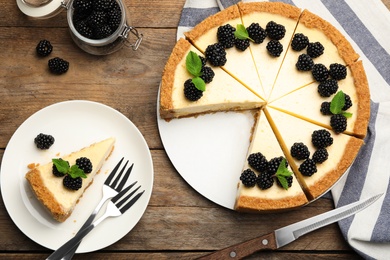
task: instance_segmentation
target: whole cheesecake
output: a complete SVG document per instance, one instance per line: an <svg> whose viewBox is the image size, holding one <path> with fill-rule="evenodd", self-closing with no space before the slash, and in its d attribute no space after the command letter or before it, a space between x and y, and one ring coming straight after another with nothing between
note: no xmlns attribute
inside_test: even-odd
<svg viewBox="0 0 390 260"><path fill-rule="evenodd" d="M364 142L370 116L370 93L363 65L350 43L333 25L311 12L283 3L260 2L256 3L239 3L207 18L185 34L185 39L180 39L175 46L164 70L160 90L160 116L168 121L174 118L234 110L256 109L255 122L251 135L251 141L238 183L235 209L239 211L267 212L291 209L305 205L321 196L335 184L353 162ZM206 89L199 88L198 79L189 84L187 78L203 78L203 67L209 67L216 73L212 81L205 83ZM202 69L199 73L188 73L194 69L184 61L191 50L201 57ZM232 78L239 82L232 87L227 84ZM244 99L243 88L258 99L248 94ZM188 94L188 84L192 87L190 98Z"/></svg>
<svg viewBox="0 0 390 260"><path fill-rule="evenodd" d="M81 188L74 190L69 189L64 186L63 181L64 177L58 177L53 174L53 161L43 165L37 165L28 172L26 174L26 178L38 200L42 203L56 221L63 222L71 215L76 205L86 190L92 183L95 176L100 170L103 164L111 154L114 148L115 138L108 138L108 139L95 143L78 151L61 157L62 160L69 162L70 166L75 165L78 158L84 157L89 159L92 165L92 171L86 175L86 178L82 178L82 183Z"/></svg>

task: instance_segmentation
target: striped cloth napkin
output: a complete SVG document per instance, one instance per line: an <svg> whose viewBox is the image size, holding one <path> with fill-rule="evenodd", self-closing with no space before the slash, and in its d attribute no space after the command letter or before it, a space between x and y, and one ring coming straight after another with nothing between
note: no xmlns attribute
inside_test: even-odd
<svg viewBox="0 0 390 260"><path fill-rule="evenodd" d="M388 259L390 251L390 192L389 188L390 166L390 54L390 12L380 0L365 1L361 0L326 0L316 1L294 0L283 0L281 1L296 6L302 9L307 9L325 19L338 28L349 40L360 55L366 70L371 92L371 118L365 143L349 171L326 196L333 198L336 208L380 193L385 194L367 210L362 211L357 214L339 222L340 229L345 238L358 254L367 259ZM220 7L216 0L187 0L183 9L177 33L178 38L183 37L183 33L189 30L205 18L219 11ZM238 0L220 0L221 4L225 8L238 2Z"/></svg>

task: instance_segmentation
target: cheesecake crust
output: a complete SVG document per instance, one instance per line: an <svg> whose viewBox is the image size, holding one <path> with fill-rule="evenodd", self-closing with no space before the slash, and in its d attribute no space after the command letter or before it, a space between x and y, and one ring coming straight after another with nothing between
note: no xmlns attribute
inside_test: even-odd
<svg viewBox="0 0 390 260"><path fill-rule="evenodd" d="M191 31L187 32L184 33L184 34L188 40L189 39L193 44L195 42L202 36L207 32L213 28L214 28L218 27L228 22L233 19L236 19L241 17L237 5L233 5L207 18L194 27Z"/></svg>
<svg viewBox="0 0 390 260"><path fill-rule="evenodd" d="M36 167L28 172L25 176L33 191L40 202L45 206L48 211L53 217L56 221L63 222L70 216L71 212L66 212L63 208L55 199L53 195L45 186L41 177L40 172Z"/></svg>
<svg viewBox="0 0 390 260"><path fill-rule="evenodd" d="M279 2L259 2L247 3L239 2L237 5L239 9L242 16L255 12L263 12L282 15L282 16L294 19L294 20L298 20L298 17L299 19L301 13L301 9L291 5Z"/></svg>
<svg viewBox="0 0 390 260"><path fill-rule="evenodd" d="M345 61L346 65L350 65L359 59L359 55L355 51L352 46L342 33L331 24L325 20L307 10L304 10L301 15L299 22L304 25L308 28L314 28L322 31L332 42L337 48L339 54L341 58Z"/></svg>
<svg viewBox="0 0 390 260"><path fill-rule="evenodd" d="M189 50L191 45L188 41L181 38L179 39L174 47L172 52L167 62L163 71L161 84L160 91L160 116L163 118L173 118L172 108L173 110L173 99L172 101L173 86L175 75L176 68L180 62L180 61L184 59Z"/></svg>
<svg viewBox="0 0 390 260"><path fill-rule="evenodd" d="M246 196L239 196L236 201L235 206L235 210L245 212L267 212L267 213L279 211L288 210L300 207L308 203L308 201L304 193L296 196L287 197L282 199L275 200L256 197Z"/></svg>
<svg viewBox="0 0 390 260"><path fill-rule="evenodd" d="M357 116L353 131L356 136L363 139L366 135L368 127L370 116L370 94L367 77L361 60L357 61L349 66L354 80L358 102L358 104L353 104L358 106Z"/></svg>

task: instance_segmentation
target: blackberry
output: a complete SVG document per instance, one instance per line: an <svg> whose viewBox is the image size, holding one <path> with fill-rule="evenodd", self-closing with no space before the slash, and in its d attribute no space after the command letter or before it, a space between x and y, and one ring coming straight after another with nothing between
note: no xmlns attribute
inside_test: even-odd
<svg viewBox="0 0 390 260"><path fill-rule="evenodd" d="M205 60L207 59L202 56L198 55L200 59L202 64L202 68L206 66L206 62L208 62Z"/></svg>
<svg viewBox="0 0 390 260"><path fill-rule="evenodd" d="M345 103L342 109L343 111L347 110L353 105L352 102L352 101L349 95L345 94L344 93L345 99Z"/></svg>
<svg viewBox="0 0 390 260"><path fill-rule="evenodd" d="M66 175L63 180L63 185L68 189L73 190L77 190L81 188L82 186L82 179L81 177L73 178L68 175Z"/></svg>
<svg viewBox="0 0 390 260"><path fill-rule="evenodd" d="M315 80L319 82L325 81L328 77L329 76L329 72L325 65L321 64L315 64L312 69L312 74Z"/></svg>
<svg viewBox="0 0 390 260"><path fill-rule="evenodd" d="M253 153L249 155L247 160L249 165L254 169L259 172L262 173L266 171L268 167L268 162L266 158L262 153L258 152L259 153Z"/></svg>
<svg viewBox="0 0 390 260"><path fill-rule="evenodd" d="M332 112L330 110L330 104L332 103L328 102L324 101L326 102L323 102L321 105L320 112L324 115L332 115Z"/></svg>
<svg viewBox="0 0 390 260"><path fill-rule="evenodd" d="M345 79L347 75L347 71L346 66L336 63L332 63L329 68L329 72L331 77L336 80L340 80Z"/></svg>
<svg viewBox="0 0 390 260"><path fill-rule="evenodd" d="M300 71L310 71L314 65L314 63L312 59L309 55L305 54L301 54L298 58L298 60L296 64L296 68Z"/></svg>
<svg viewBox="0 0 390 260"><path fill-rule="evenodd" d="M94 10L103 11L108 10L114 7L117 3L116 4L115 0L93 0L93 8Z"/></svg>
<svg viewBox="0 0 390 260"><path fill-rule="evenodd" d="M309 42L309 41L308 37L301 33L296 33L293 38L291 44L292 49L295 51L300 51L304 49L308 46Z"/></svg>
<svg viewBox="0 0 390 260"><path fill-rule="evenodd" d="M53 176L54 175L57 177L61 177L65 176L65 174L58 171L58 170L55 164L53 164L52 169ZM68 165L69 166L70 166L68 161L66 161ZM59 158L59 160L64 160L61 158Z"/></svg>
<svg viewBox="0 0 390 260"><path fill-rule="evenodd" d="M267 172L269 175L273 175L276 174L277 171L284 158L285 157L279 156L281 157L276 157L270 160L268 164L267 171ZM288 164L286 159L285 162L285 166L288 167Z"/></svg>
<svg viewBox="0 0 390 260"><path fill-rule="evenodd" d="M266 29L267 36L273 40L278 40L282 39L285 35L286 30L284 26L280 24L275 23L274 21L271 21L267 23L266 27L265 31Z"/></svg>
<svg viewBox="0 0 390 260"><path fill-rule="evenodd" d="M337 133L341 133L345 131L347 127L347 119L344 115L340 114L336 114L331 116L330 124L333 130Z"/></svg>
<svg viewBox="0 0 390 260"><path fill-rule="evenodd" d="M300 171L302 175L307 176L311 176L315 173L317 172L317 168L315 162L311 159L307 159L300 165L298 170Z"/></svg>
<svg viewBox="0 0 390 260"><path fill-rule="evenodd" d="M99 11L93 11L91 15L87 18L87 22L90 27L94 28L98 28L106 24L107 22L107 16L105 12Z"/></svg>
<svg viewBox="0 0 390 260"><path fill-rule="evenodd" d="M121 22L122 16L120 8L114 8L107 13L107 17L108 21L107 23L111 28L113 32L117 30Z"/></svg>
<svg viewBox="0 0 390 260"><path fill-rule="evenodd" d="M73 8L78 11L85 13L91 10L92 10L92 0L74 0L73 4Z"/></svg>
<svg viewBox="0 0 390 260"><path fill-rule="evenodd" d="M58 57L53 58L48 61L48 66L50 71L55 74L62 74L68 71L69 67L69 62L65 60Z"/></svg>
<svg viewBox="0 0 390 260"><path fill-rule="evenodd" d="M329 131L325 130L326 129L322 129L320 130L315 130L312 134L312 144L317 148L325 148L333 144L333 139Z"/></svg>
<svg viewBox="0 0 390 260"><path fill-rule="evenodd" d="M41 40L36 47L36 51L39 56L44 57L48 56L51 52L52 52L53 48L51 44L48 40Z"/></svg>
<svg viewBox="0 0 390 260"><path fill-rule="evenodd" d="M255 42L253 43L259 44L263 42L267 35L266 31L258 24L260 23L252 23L247 29L246 27L249 37Z"/></svg>
<svg viewBox="0 0 390 260"><path fill-rule="evenodd" d="M39 133L34 139L34 143L35 143L37 148L42 150L46 150L50 148L54 143L55 140L53 136L47 134Z"/></svg>
<svg viewBox="0 0 390 260"><path fill-rule="evenodd" d="M336 80L334 79L328 79L319 83L318 88L318 93L319 93L321 97L329 97L337 92L338 88L338 84Z"/></svg>
<svg viewBox="0 0 390 260"><path fill-rule="evenodd" d="M277 40L273 40L269 41L266 47L270 55L275 57L279 57L283 51L283 47L281 43Z"/></svg>
<svg viewBox="0 0 390 260"><path fill-rule="evenodd" d="M113 32L110 26L108 25L102 25L102 26L95 28L93 36L94 39L103 39L109 37Z"/></svg>
<svg viewBox="0 0 390 260"><path fill-rule="evenodd" d="M328 158L328 153L326 149L325 148L321 148L317 150L313 153L312 159L315 163L320 164L327 160Z"/></svg>
<svg viewBox="0 0 390 260"><path fill-rule="evenodd" d="M187 99L191 101L196 101L200 99L203 95L203 91L200 90L196 88L195 84L192 81L192 79L189 79L185 81L184 86L184 94Z"/></svg>
<svg viewBox="0 0 390 260"><path fill-rule="evenodd" d="M247 187L254 187L256 185L256 181L257 177L255 173L250 169L245 169L241 174L240 179L244 186Z"/></svg>
<svg viewBox="0 0 390 260"><path fill-rule="evenodd" d="M234 27L229 24L225 24L227 25L220 26L217 31L217 38L219 43L225 48L230 48L234 46L235 42L235 38L234 33L236 30Z"/></svg>
<svg viewBox="0 0 390 260"><path fill-rule="evenodd" d="M261 190L265 190L273 186L274 180L273 176L266 173L262 173L257 176L256 182L258 186Z"/></svg>
<svg viewBox="0 0 390 260"><path fill-rule="evenodd" d="M299 142L294 143L290 150L291 156L292 156L298 160L304 160L308 158L309 158L310 154L310 151L309 151L307 146L301 142Z"/></svg>
<svg viewBox="0 0 390 260"><path fill-rule="evenodd" d="M214 43L216 44L209 45L206 49L205 54L207 60L214 66L221 66L225 65L226 61L227 61L226 56L226 52L222 44L218 43Z"/></svg>
<svg viewBox="0 0 390 260"><path fill-rule="evenodd" d="M234 44L236 48L242 51L244 51L249 47L250 43L249 39L242 40L237 38L235 38Z"/></svg>
<svg viewBox="0 0 390 260"><path fill-rule="evenodd" d="M205 83L210 83L213 79L215 75L215 74L211 67L207 66L205 66L201 68L202 75L199 77L203 79Z"/></svg>
<svg viewBox="0 0 390 260"><path fill-rule="evenodd" d="M85 157L81 157L77 159L76 160L76 165L87 174L92 172L93 166L89 158Z"/></svg>
<svg viewBox="0 0 390 260"><path fill-rule="evenodd" d="M315 58L319 57L320 56L324 53L324 49L323 45L319 42L315 42L313 43L309 43L307 47L307 53L310 57Z"/></svg>
<svg viewBox="0 0 390 260"><path fill-rule="evenodd" d="M81 21L76 24L75 25L75 29L83 36L87 38L92 38L93 36L93 32L92 28L88 25L86 21Z"/></svg>
<svg viewBox="0 0 390 260"><path fill-rule="evenodd" d="M285 177L286 181L287 179L288 187L291 187L293 182L293 177L291 176L287 177ZM282 184L281 183L278 178L276 178L276 182L279 187L284 188Z"/></svg>

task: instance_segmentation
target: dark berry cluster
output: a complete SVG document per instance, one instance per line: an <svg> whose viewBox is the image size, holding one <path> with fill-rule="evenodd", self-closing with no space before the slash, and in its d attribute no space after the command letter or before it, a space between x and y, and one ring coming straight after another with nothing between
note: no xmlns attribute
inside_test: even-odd
<svg viewBox="0 0 390 260"><path fill-rule="evenodd" d="M309 55L305 54L301 54L300 56L299 54L298 60L296 64L296 68L301 71L309 71L313 69L314 63L312 59Z"/></svg>
<svg viewBox="0 0 390 260"><path fill-rule="evenodd" d="M64 187L70 190L79 190L82 186L82 177L84 178L83 174L91 173L93 168L92 164L89 158L85 157L81 157L76 159L76 163L75 164L79 170L82 174L78 173L76 174L73 172L72 174L73 169L70 165L68 161L66 161L61 158L54 160L53 158L52 174L57 177L63 177L62 184L63 182Z"/></svg>
<svg viewBox="0 0 390 260"><path fill-rule="evenodd" d="M210 62L213 66L223 66L227 62L226 53L225 49L222 44L218 43L213 44L208 46L207 47L205 51L206 60Z"/></svg>
<svg viewBox="0 0 390 260"><path fill-rule="evenodd" d="M48 66L50 71L55 74L62 74L68 71L69 67L69 62L65 60L58 57L57 57L50 59L48 62Z"/></svg>
<svg viewBox="0 0 390 260"><path fill-rule="evenodd" d="M327 80L320 82L320 84L318 86L318 93L319 93L321 97L329 97L337 92L338 88L338 83L336 80L332 79L327 79Z"/></svg>
<svg viewBox="0 0 390 260"><path fill-rule="evenodd" d="M265 29L268 37L273 40L280 40L285 37L286 30L284 26L273 21L269 21L271 22L268 22Z"/></svg>
<svg viewBox="0 0 390 260"><path fill-rule="evenodd" d="M292 49L295 51L301 51L305 49L308 46L309 42L309 38L303 34L301 33L296 33L293 37L291 44Z"/></svg>
<svg viewBox="0 0 390 260"><path fill-rule="evenodd" d="M77 190L81 188L82 186L82 179L81 177L73 178L69 175L65 175L65 177L63 179L63 185L68 189L73 190Z"/></svg>
<svg viewBox="0 0 390 260"><path fill-rule="evenodd" d="M37 148L40 149L44 150L48 149L53 145L55 140L53 136L52 135L40 133L34 138L34 142Z"/></svg>
<svg viewBox="0 0 390 260"><path fill-rule="evenodd" d="M265 39L267 35L266 31L257 23L252 23L247 29L249 37L254 41L254 43L258 44L262 43Z"/></svg>
<svg viewBox="0 0 390 260"><path fill-rule="evenodd" d="M277 40L272 40L268 42L266 47L270 55L275 57L279 57L283 51L283 45Z"/></svg>
<svg viewBox="0 0 390 260"><path fill-rule="evenodd" d="M52 52L53 48L50 42L51 41L45 40L41 40L36 47L37 54L42 57L46 57L47 56Z"/></svg>
<svg viewBox="0 0 390 260"><path fill-rule="evenodd" d="M87 174L92 172L93 166L89 158L85 157L81 157L76 160L76 165Z"/></svg>
<svg viewBox="0 0 390 260"><path fill-rule="evenodd" d="M234 27L229 24L225 24L227 25L220 26L217 31L217 38L219 43L225 48L229 48L233 47L235 42L235 38L234 33L236 30Z"/></svg>
<svg viewBox="0 0 390 260"><path fill-rule="evenodd" d="M332 137L330 132L324 129L320 129L322 130L317 130L312 133L312 144L317 148L325 148L333 144L333 137Z"/></svg>
<svg viewBox="0 0 390 260"><path fill-rule="evenodd" d="M122 16L122 12L118 3L114 0L74 0L73 5L74 11L72 20L75 28L81 35L87 38L92 39L101 39L106 38L113 34L118 28L121 22Z"/></svg>
<svg viewBox="0 0 390 260"><path fill-rule="evenodd" d="M294 143L290 150L291 156L297 159L298 160L304 160L310 157L310 152L308 148L304 143L300 142L295 142L297 143Z"/></svg>
<svg viewBox="0 0 390 260"><path fill-rule="evenodd" d="M249 155L247 160L250 167L251 167L257 172L257 176L253 170L249 169L244 170L241 175L240 179L243 185L247 187L252 187L256 184L260 189L264 190L270 188L274 183L276 178L277 184L281 187L283 187L277 177L277 171L284 158L283 156L272 158L269 162L266 158L261 152L257 152ZM288 187L291 187L293 179L290 175L289 177L285 177ZM288 167L287 161L285 161L285 166Z"/></svg>

